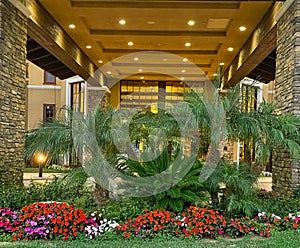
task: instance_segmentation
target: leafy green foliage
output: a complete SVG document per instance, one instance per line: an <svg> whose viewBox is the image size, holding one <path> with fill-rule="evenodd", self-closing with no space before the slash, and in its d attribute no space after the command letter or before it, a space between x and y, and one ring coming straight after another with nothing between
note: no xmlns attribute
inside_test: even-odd
<svg viewBox="0 0 300 248"><path fill-rule="evenodd" d="M256 199L257 198L256 191L253 184L257 181L258 176L251 166L246 163L241 163L240 166L232 165L222 160L217 167L217 168L208 179L206 183L206 186L212 197L218 197L216 193L220 192L220 187L222 183L225 188L221 190L222 194L221 200L217 199L213 202L218 202L221 208L227 216L251 216L259 211L260 207Z"/></svg>
<svg viewBox="0 0 300 248"><path fill-rule="evenodd" d="M142 215L144 214L146 209L150 209L148 210L155 209L154 205L150 198L124 198L117 201L110 200L105 206L101 207L100 211L103 217L110 220L114 220L118 222L118 223L122 223L127 221L131 219L135 219L137 216Z"/></svg>
<svg viewBox="0 0 300 248"><path fill-rule="evenodd" d="M287 196L276 199L273 198L270 193L266 192L263 192L259 194L259 200L261 203L263 211L267 212L268 213L275 214L281 216L287 216L292 213L295 214L300 211L300 189L294 191L294 192L291 196Z"/></svg>
<svg viewBox="0 0 300 248"><path fill-rule="evenodd" d="M88 212L93 211L97 207L95 202L93 198L93 193L87 190L84 186L84 181L71 181L68 179L60 179L56 178L48 184L32 184L28 187L17 188L8 188L4 185L0 185L0 208L6 207L15 210L19 210L25 205L27 205L36 202L52 201L63 202L74 205L77 207L85 209Z"/></svg>
<svg viewBox="0 0 300 248"><path fill-rule="evenodd" d="M199 175L202 168L202 164L198 159L189 171L180 171L186 175L178 174L180 167L186 168L184 163L188 164L192 160L183 160L179 162L171 161L170 157L167 151L165 149L155 160L145 160L146 162L135 161L128 159L126 163L127 166L134 175L138 175L140 177L150 177L168 170L169 168L171 173L160 176L157 180L153 182L153 185L157 186L157 193L152 197L156 207L159 209L168 209L176 212L180 212L186 207L195 203L204 197L203 190L203 185L199 181ZM179 151L174 157L179 157L183 154ZM161 192L161 188L164 187L168 189ZM166 187L166 185L170 185L170 183L174 184L170 187ZM170 178L174 180L169 183Z"/></svg>

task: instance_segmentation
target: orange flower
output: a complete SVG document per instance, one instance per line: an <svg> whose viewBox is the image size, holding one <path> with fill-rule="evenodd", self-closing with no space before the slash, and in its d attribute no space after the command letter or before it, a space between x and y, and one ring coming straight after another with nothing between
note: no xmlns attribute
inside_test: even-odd
<svg viewBox="0 0 300 248"><path fill-rule="evenodd" d="M129 233L125 233L122 235L126 238L130 238L131 235Z"/></svg>
<svg viewBox="0 0 300 248"><path fill-rule="evenodd" d="M154 230L155 232L158 231L158 228L155 224L154 226Z"/></svg>
<svg viewBox="0 0 300 248"><path fill-rule="evenodd" d="M13 235L12 238L15 242L17 240L17 236L15 235Z"/></svg>
<svg viewBox="0 0 300 248"><path fill-rule="evenodd" d="M298 224L296 223L294 223L293 226L293 228L296 228L294 229L298 228Z"/></svg>

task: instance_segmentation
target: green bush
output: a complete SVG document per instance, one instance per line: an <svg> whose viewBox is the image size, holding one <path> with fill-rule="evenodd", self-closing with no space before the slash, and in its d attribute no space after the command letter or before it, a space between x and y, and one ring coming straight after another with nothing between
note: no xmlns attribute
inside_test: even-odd
<svg viewBox="0 0 300 248"><path fill-rule="evenodd" d="M87 212L94 211L97 207L96 203L93 197L93 192L88 191L84 186L83 182L79 181L76 183L71 183L66 179L60 179L56 178L48 184L42 184L32 183L29 187L13 188L6 187L4 184L0 185L0 208L10 208L13 210L19 210L24 206L36 202L53 201L60 202L65 202L67 203L83 209Z"/></svg>
<svg viewBox="0 0 300 248"><path fill-rule="evenodd" d="M145 209L150 209L150 210L155 208L153 203L151 202L151 198L125 198L118 201L109 201L107 205L102 207L99 212L101 212L104 218L106 218L110 220L114 220L119 223L122 223L127 221L128 220L136 218L136 217L144 214L145 213Z"/></svg>
<svg viewBox="0 0 300 248"><path fill-rule="evenodd" d="M270 193L265 193L265 192L260 194L259 197L262 207L263 212L272 213L281 216L287 216L291 213L295 213L300 211L300 189L298 189L290 196L283 197L279 199L273 199Z"/></svg>

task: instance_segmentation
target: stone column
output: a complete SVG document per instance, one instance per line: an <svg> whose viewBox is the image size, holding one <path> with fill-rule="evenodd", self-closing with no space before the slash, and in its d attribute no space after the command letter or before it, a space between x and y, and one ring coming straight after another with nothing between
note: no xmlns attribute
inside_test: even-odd
<svg viewBox="0 0 300 248"><path fill-rule="evenodd" d="M25 126L25 87L26 65L26 51L27 29L27 16L26 1L8 0L0 0L0 183L4 183L7 187L14 185L19 186L23 184L23 168L24 162L23 157Z"/></svg>
<svg viewBox="0 0 300 248"><path fill-rule="evenodd" d="M275 96L274 100L277 105L277 111L281 114L287 114L300 115L300 31L300 0L288 0L279 12L277 27L277 48L276 71ZM272 174L273 186L272 185L274 197L278 197L291 194L293 189L300 187L300 163L298 159L291 158L287 152L283 150L276 150L272 156L273 160Z"/></svg>

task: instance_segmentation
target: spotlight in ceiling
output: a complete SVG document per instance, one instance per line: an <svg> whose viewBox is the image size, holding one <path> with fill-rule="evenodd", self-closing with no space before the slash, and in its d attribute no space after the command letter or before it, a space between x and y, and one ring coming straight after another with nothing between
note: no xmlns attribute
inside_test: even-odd
<svg viewBox="0 0 300 248"><path fill-rule="evenodd" d="M241 31L245 31L247 28L244 26L240 26L239 29Z"/></svg>
<svg viewBox="0 0 300 248"><path fill-rule="evenodd" d="M125 25L126 23L127 22L123 19L119 20L119 22L120 25Z"/></svg>
<svg viewBox="0 0 300 248"><path fill-rule="evenodd" d="M195 21L193 20L189 20L188 23L189 26L194 26L195 25Z"/></svg>

